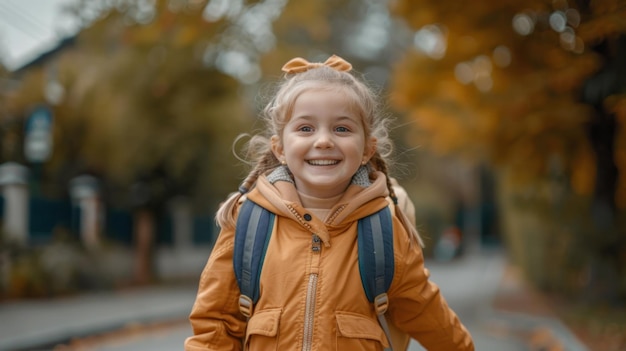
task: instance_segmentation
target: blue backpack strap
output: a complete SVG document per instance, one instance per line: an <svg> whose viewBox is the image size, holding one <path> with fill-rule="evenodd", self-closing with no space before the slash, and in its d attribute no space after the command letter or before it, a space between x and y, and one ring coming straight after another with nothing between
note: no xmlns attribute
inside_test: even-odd
<svg viewBox="0 0 626 351"><path fill-rule="evenodd" d="M393 232L391 215L389 207L386 207L381 210L367 217L360 219L358 223L358 251L359 265L363 286L366 294L369 301L373 303L377 296L387 291L393 279L394 269Z"/></svg>
<svg viewBox="0 0 626 351"><path fill-rule="evenodd" d="M239 303L242 314L249 318L252 313L254 304L258 301L259 295L259 279L268 243L272 232L275 216L276 215L250 200L245 200L242 204L238 216L235 231L235 236L233 262L235 274L240 290L241 294Z"/></svg>
<svg viewBox="0 0 626 351"><path fill-rule="evenodd" d="M363 287L369 301L373 303L379 322L385 333L390 344L392 343L391 334L385 316L388 306L388 298L386 293L390 286L393 279L394 271L393 228L391 213L389 207L386 207L381 210L369 216L360 219L358 223L358 256L360 273Z"/></svg>

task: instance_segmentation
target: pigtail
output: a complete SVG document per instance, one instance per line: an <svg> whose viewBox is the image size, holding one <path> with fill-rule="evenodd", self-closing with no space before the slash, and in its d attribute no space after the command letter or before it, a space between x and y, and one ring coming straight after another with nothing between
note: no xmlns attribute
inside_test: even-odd
<svg viewBox="0 0 626 351"><path fill-rule="evenodd" d="M258 178L267 171L278 166L279 162L271 151L266 151L260 158L252 171L248 175L241 184L237 192L231 194L228 198L220 207L217 212L216 217L217 224L221 227L230 229L234 228L236 221L235 211L236 205L245 194L252 189Z"/></svg>
<svg viewBox="0 0 626 351"><path fill-rule="evenodd" d="M235 204L237 204L243 194L239 191L231 194L220 206L216 214L216 221L219 227L224 228L232 229L235 225L235 218L234 214Z"/></svg>
<svg viewBox="0 0 626 351"><path fill-rule="evenodd" d="M387 188L389 192L389 196L395 205L399 204L395 191L391 182L391 178L388 173L388 166L385 160L381 156L378 152L375 152L373 156L370 161L375 170L379 171L385 174L386 178L386 182Z"/></svg>
<svg viewBox="0 0 626 351"><path fill-rule="evenodd" d="M400 220L404 227L409 233L412 240L421 247L425 246L423 241L416 228L414 223L408 218L408 216L400 206L398 197L388 172L388 165L378 152L376 152L370 161L373 167L377 170L385 174L387 186L389 192L389 196L393 202L394 206L393 207L396 215ZM403 190L402 195L408 197L401 203L410 202L407 194Z"/></svg>

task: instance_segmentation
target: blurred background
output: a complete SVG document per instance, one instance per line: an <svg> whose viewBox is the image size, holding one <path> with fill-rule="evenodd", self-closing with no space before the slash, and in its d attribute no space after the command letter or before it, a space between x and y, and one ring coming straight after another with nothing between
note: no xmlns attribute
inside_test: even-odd
<svg viewBox="0 0 626 351"><path fill-rule="evenodd" d="M396 146L393 173L415 202L418 228L426 242L425 255L435 261L453 261L475 248L499 248L531 287L581 311L597 330L626 335L625 314L626 291L626 0L496 0L468 2L433 0L331 0L310 1L266 0L60 0L53 9L48 1L3 1L0 5L0 300L5 302L166 283L196 281L218 232L213 219L218 204L237 188L247 169L232 153L236 135L261 127L256 118L287 60L296 56L321 62L334 53L346 59L375 87L393 119L392 133ZM20 54L17 47L35 39L42 45ZM48 25L40 17L43 10L58 13Z"/></svg>

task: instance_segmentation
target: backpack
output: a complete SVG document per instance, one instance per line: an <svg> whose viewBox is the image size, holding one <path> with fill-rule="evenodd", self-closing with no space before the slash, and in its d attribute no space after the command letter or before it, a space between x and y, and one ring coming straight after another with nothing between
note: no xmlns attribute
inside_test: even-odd
<svg viewBox="0 0 626 351"><path fill-rule="evenodd" d="M373 303L380 324L391 346L388 350L393 350L394 345L403 347L395 350L406 350L409 342L409 336L387 323L384 315L387 310L388 304L387 291L393 278L394 270L393 231L390 207L385 207L379 211L358 221L358 258L362 284L368 300ZM275 214L248 199L242 203L239 213L235 232L234 255L233 264L236 277L241 293L239 301L241 313L248 318L252 315L253 307L259 297L259 280L266 251L273 228Z"/></svg>

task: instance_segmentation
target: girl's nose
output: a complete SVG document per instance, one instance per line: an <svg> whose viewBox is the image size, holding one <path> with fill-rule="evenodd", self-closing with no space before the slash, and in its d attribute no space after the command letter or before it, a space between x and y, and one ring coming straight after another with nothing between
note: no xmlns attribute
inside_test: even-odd
<svg viewBox="0 0 626 351"><path fill-rule="evenodd" d="M331 136L327 133L323 132L319 132L316 139L314 146L317 148L332 148L334 145Z"/></svg>

